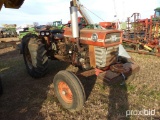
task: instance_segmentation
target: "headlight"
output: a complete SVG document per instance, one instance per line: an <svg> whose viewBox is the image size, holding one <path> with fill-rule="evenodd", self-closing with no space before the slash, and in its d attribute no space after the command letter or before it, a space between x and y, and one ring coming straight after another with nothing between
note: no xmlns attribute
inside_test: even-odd
<svg viewBox="0 0 160 120"><path fill-rule="evenodd" d="M50 35L50 31L40 31L40 35L43 36L49 36Z"/></svg>
<svg viewBox="0 0 160 120"><path fill-rule="evenodd" d="M50 35L50 33L48 32L46 32L46 36Z"/></svg>
<svg viewBox="0 0 160 120"><path fill-rule="evenodd" d="M106 35L105 43L109 43L120 42L121 33L110 33Z"/></svg>
<svg viewBox="0 0 160 120"><path fill-rule="evenodd" d="M40 35L44 36L46 34L43 32L41 32Z"/></svg>

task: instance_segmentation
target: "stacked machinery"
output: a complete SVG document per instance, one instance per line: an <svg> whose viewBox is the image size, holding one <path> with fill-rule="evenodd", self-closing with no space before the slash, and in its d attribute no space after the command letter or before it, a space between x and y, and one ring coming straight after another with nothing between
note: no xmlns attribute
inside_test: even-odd
<svg viewBox="0 0 160 120"><path fill-rule="evenodd" d="M150 17L150 19L140 19L140 13L133 13L133 15L129 18L128 18L127 22L128 26L126 30L124 30L123 39L124 44L126 47L131 49L127 49L128 51L141 53L157 55L158 56L160 56L160 8L156 8L155 10L155 14ZM131 22L131 18L133 18L133 22Z"/></svg>

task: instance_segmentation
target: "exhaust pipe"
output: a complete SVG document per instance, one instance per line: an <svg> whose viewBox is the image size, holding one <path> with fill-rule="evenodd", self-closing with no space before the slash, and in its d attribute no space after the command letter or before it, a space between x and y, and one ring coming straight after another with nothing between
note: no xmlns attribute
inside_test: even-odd
<svg viewBox="0 0 160 120"><path fill-rule="evenodd" d="M78 20L78 11L77 13L78 10L76 6L71 6L70 9L71 25L72 27L72 34L73 38L78 38L79 37L79 33Z"/></svg>
<svg viewBox="0 0 160 120"><path fill-rule="evenodd" d="M70 2L70 7L71 5L70 10L71 23L72 31L72 37L76 39L76 43L77 45L78 51L81 51L80 42L79 38L79 34L78 19L78 8L77 8L75 0L74 0Z"/></svg>

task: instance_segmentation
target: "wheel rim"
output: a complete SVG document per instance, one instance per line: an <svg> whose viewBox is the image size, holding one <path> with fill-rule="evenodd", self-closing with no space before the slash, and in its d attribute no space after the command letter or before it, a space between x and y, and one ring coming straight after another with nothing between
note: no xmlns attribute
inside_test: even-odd
<svg viewBox="0 0 160 120"><path fill-rule="evenodd" d="M31 56L28 49L26 47L25 52L25 57L27 64L30 70L31 68L32 70L32 63Z"/></svg>
<svg viewBox="0 0 160 120"><path fill-rule="evenodd" d="M58 88L60 95L65 102L68 103L72 103L73 101L71 89L69 87L65 82L59 82L58 87Z"/></svg>

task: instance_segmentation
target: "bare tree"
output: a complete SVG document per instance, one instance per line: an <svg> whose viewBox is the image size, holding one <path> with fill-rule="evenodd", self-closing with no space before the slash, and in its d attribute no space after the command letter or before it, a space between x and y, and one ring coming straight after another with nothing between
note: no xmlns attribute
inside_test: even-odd
<svg viewBox="0 0 160 120"><path fill-rule="evenodd" d="M38 22L33 22L34 27L36 27L40 24Z"/></svg>

